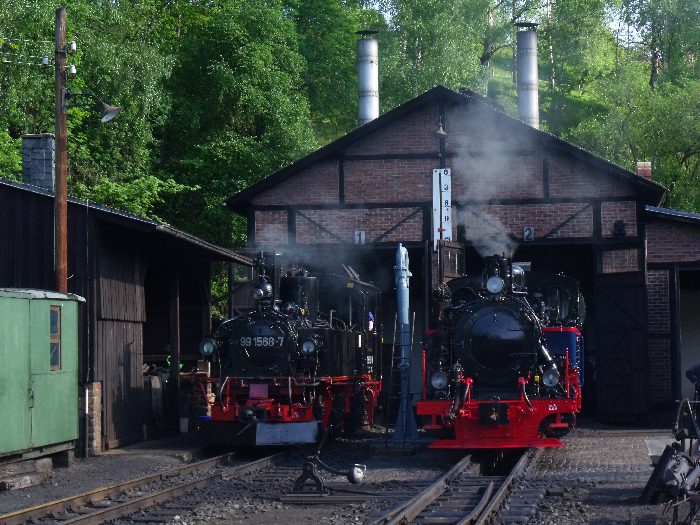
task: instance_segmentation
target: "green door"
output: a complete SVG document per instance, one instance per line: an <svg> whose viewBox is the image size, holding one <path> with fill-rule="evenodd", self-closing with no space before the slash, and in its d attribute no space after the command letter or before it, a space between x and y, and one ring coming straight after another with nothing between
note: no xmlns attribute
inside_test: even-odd
<svg viewBox="0 0 700 525"><path fill-rule="evenodd" d="M77 439L78 428L77 342L77 302L68 300L44 299L34 299L31 304L31 331L30 335L31 361L31 388L33 392L33 406L31 412L31 442L34 447L43 446Z"/></svg>
<svg viewBox="0 0 700 525"><path fill-rule="evenodd" d="M0 407L2 407L3 420L0 426L0 454L10 453L31 448L31 440L30 391L29 387L30 367L29 339L27 330L30 314L30 303L25 296L15 296L7 292L0 292Z"/></svg>

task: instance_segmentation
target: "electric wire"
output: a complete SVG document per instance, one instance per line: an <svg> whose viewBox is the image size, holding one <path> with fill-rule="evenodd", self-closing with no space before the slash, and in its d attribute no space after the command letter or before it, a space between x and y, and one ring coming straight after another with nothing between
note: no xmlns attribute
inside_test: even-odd
<svg viewBox="0 0 700 525"><path fill-rule="evenodd" d="M28 39L22 39L16 38L6 37L0 34L0 41L14 42L27 43L48 43L52 44L53 40Z"/></svg>

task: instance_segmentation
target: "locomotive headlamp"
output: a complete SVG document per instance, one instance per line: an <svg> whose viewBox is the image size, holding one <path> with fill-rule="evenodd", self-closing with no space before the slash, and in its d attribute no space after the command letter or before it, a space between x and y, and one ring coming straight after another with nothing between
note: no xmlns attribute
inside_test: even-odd
<svg viewBox="0 0 700 525"><path fill-rule="evenodd" d="M437 390L441 390L447 387L448 381L448 377L446 373L442 371L438 371L433 373L431 377L431 385Z"/></svg>
<svg viewBox="0 0 700 525"><path fill-rule="evenodd" d="M542 375L542 381L545 386L550 388L555 386L559 383L560 379L560 375L557 369L552 367L544 371Z"/></svg>
<svg viewBox="0 0 700 525"><path fill-rule="evenodd" d="M265 282L260 285L261 290L263 291L264 297L268 298L272 297L272 285L269 283Z"/></svg>
<svg viewBox="0 0 700 525"><path fill-rule="evenodd" d="M267 282L263 282L256 286L252 293L253 299L257 301L261 300L265 298L272 298L272 285Z"/></svg>
<svg viewBox="0 0 700 525"><path fill-rule="evenodd" d="M213 339L207 338L201 341L199 345L199 350L203 357L207 357L211 356L214 352L217 346L217 342Z"/></svg>
<svg viewBox="0 0 700 525"><path fill-rule="evenodd" d="M307 340L302 343L301 350L302 355L306 357L310 357L314 353L315 349L315 345L314 341L310 340Z"/></svg>
<svg viewBox="0 0 700 525"><path fill-rule="evenodd" d="M505 284L502 278L498 276L492 276L488 278L486 283L486 287L489 293L493 294L497 294L501 292L504 288Z"/></svg>

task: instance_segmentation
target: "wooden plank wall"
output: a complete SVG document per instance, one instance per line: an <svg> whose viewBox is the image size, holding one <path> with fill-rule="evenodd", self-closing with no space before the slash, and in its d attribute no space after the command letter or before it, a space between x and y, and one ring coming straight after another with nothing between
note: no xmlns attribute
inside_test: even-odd
<svg viewBox="0 0 700 525"><path fill-rule="evenodd" d="M145 263L138 249L130 239L122 241L104 227L100 234L100 249L98 287L97 337L96 374L103 384L104 435L107 447L112 448L141 440L144 409L144 391L142 369L144 324L146 320L144 281Z"/></svg>

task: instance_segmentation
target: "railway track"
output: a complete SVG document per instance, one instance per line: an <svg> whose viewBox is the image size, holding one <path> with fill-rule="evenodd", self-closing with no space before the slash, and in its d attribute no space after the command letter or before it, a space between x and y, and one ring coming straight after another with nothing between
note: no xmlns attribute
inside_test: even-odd
<svg viewBox="0 0 700 525"><path fill-rule="evenodd" d="M434 524L462 525L523 522L536 512L537 504L544 496L544 491L536 489L520 489L514 485L518 477L522 474L530 461L532 455L526 451L518 461L507 476L476 476L472 470L473 462L471 456L466 456L447 472L415 495L390 507L379 515L371 516L364 521L365 525Z"/></svg>
<svg viewBox="0 0 700 525"><path fill-rule="evenodd" d="M313 521L320 523L343 523L354 522L374 525L392 523L433 523L456 524L521 523L534 513L544 490L519 488L517 481L530 456L525 454L508 475L482 476L473 458L468 456L456 462L458 457L444 464L447 472L437 478L411 475L413 463L386 468L387 459L381 459L371 468L364 484L353 485L337 476L321 475L328 479L324 493L314 492L313 483L301 492L294 492L295 481L302 472L303 456L282 453L249 463L231 465L232 455L221 456L58 501L0 516L0 524L33 523L43 525L59 523L93 524L110 522L117 524L171 523L176 522L197 523L220 519L233 523L246 523L248 519L263 523L282 520L289 524ZM353 454L344 452L331 458L336 465L351 463ZM422 466L436 462L432 455L424 455Z"/></svg>
<svg viewBox="0 0 700 525"><path fill-rule="evenodd" d="M210 486L223 479L230 479L268 467L285 458L289 454L282 452L253 461L244 463L235 459L231 453L189 464L184 466L131 480L85 493L6 514L0 516L0 525L17 525L25 523L46 524L56 523L89 525L109 522L138 512L142 514L134 519L127 518L128 522L149 521L160 522L167 521L167 516L175 516L179 510L189 507L182 501L167 510L167 502L202 488ZM165 512L161 512L151 521L146 514L146 509L162 505L166 506Z"/></svg>

